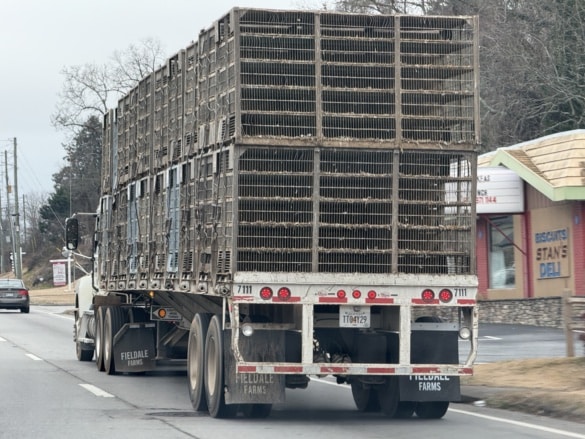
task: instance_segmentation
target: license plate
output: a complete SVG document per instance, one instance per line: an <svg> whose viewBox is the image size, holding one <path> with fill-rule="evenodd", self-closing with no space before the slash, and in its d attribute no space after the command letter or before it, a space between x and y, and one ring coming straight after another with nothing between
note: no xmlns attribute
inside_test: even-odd
<svg viewBox="0 0 585 439"><path fill-rule="evenodd" d="M339 321L339 326L342 327L365 328L370 328L370 307L360 306L340 306Z"/></svg>

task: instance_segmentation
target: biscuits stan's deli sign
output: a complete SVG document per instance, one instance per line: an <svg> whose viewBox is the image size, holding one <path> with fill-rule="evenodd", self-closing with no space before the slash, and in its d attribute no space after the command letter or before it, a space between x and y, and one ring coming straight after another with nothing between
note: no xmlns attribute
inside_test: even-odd
<svg viewBox="0 0 585 439"><path fill-rule="evenodd" d="M534 251L535 265L538 275L538 279L545 279L566 277L570 276L569 228L554 228L547 230L539 231L533 234L534 244Z"/></svg>

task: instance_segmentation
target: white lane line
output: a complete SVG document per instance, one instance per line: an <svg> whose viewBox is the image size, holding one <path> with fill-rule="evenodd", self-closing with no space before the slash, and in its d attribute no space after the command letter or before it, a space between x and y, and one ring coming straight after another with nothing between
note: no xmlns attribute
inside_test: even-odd
<svg viewBox="0 0 585 439"><path fill-rule="evenodd" d="M481 336L480 339L495 340L502 340L502 338L493 336Z"/></svg>
<svg viewBox="0 0 585 439"><path fill-rule="evenodd" d="M42 309L37 309L36 312L51 316L69 320L71 320L73 319L73 315L68 315L58 314L50 311L40 310Z"/></svg>
<svg viewBox="0 0 585 439"><path fill-rule="evenodd" d="M481 418L492 421L514 425L521 427L559 435L561 436L579 439L585 439L585 435L557 429L524 422L507 419L494 416L486 415L458 409L449 408L448 411L451 412ZM310 377L312 381L318 381L318 382L334 386L342 387L335 382L329 381L325 379Z"/></svg>
<svg viewBox="0 0 585 439"><path fill-rule="evenodd" d="M101 389L100 388L90 384L79 384L80 386L95 395L95 396L108 398L112 398L115 396Z"/></svg>
<svg viewBox="0 0 585 439"><path fill-rule="evenodd" d="M471 412L463 410L449 408L449 412L473 416L480 418L497 422L509 424L531 429L554 434L566 437L582 439L585 439L585 435L557 429L524 422L507 419L498 417Z"/></svg>
<svg viewBox="0 0 585 439"><path fill-rule="evenodd" d="M25 354L25 355L34 361L44 361L41 358L33 354L29 353Z"/></svg>

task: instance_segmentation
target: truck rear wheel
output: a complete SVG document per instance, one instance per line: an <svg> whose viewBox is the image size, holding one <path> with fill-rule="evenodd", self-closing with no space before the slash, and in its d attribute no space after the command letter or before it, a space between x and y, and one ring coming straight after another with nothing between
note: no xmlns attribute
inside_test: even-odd
<svg viewBox="0 0 585 439"><path fill-rule="evenodd" d="M116 374L114 354L114 338L125 323L126 319L126 314L123 308L116 306L108 306L105 312L103 331L103 346L104 368L108 375Z"/></svg>
<svg viewBox="0 0 585 439"><path fill-rule="evenodd" d="M205 366L204 371L205 393L210 416L214 418L226 418L235 417L237 413L238 404L229 405L225 404L224 385L224 347L223 332L221 328L221 323L219 315L214 315L210 321L205 342Z"/></svg>
<svg viewBox="0 0 585 439"><path fill-rule="evenodd" d="M205 411L208 409L204 386L204 376L205 342L210 319L209 314L200 313L196 313L190 327L188 345L188 356L187 354L188 366L189 393L192 405L195 411Z"/></svg>
<svg viewBox="0 0 585 439"><path fill-rule="evenodd" d="M356 406L359 411L364 412L376 412L380 410L380 405L378 400L377 393L372 387L367 387L361 382L357 380L352 380L351 385L352 395Z"/></svg>
<svg viewBox="0 0 585 439"><path fill-rule="evenodd" d="M446 413L448 409L449 405L449 401L434 401L430 402L418 402L416 405L415 411L418 417L425 419L439 419L443 417Z"/></svg>
<svg viewBox="0 0 585 439"><path fill-rule="evenodd" d="M415 410L416 404L415 402L407 401L400 401L398 404L396 412L395 417L399 419L406 419L412 417L413 414Z"/></svg>
<svg viewBox="0 0 585 439"><path fill-rule="evenodd" d="M386 382L383 384L377 387L377 395L381 410L387 417L391 418L396 417L400 398L399 393L399 380L397 376L391 376L386 378Z"/></svg>
<svg viewBox="0 0 585 439"><path fill-rule="evenodd" d="M103 337L104 315L104 309L101 305L96 311L95 320L95 356L96 364L98 371L104 371L103 344Z"/></svg>

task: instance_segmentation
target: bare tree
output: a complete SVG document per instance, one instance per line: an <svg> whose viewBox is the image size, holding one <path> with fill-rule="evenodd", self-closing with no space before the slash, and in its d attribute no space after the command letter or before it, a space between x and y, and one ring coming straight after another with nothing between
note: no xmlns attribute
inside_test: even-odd
<svg viewBox="0 0 585 439"><path fill-rule="evenodd" d="M141 41L141 45L130 45L125 51L115 51L112 57L113 62L112 69L112 84L114 89L118 95L122 95L135 86L140 79L143 78L155 70L158 64L162 62L163 49L159 40L149 38Z"/></svg>
<svg viewBox="0 0 585 439"><path fill-rule="evenodd" d="M43 237L38 226L40 219L40 213L39 213L41 206L45 204L46 200L46 195L38 193L29 193L23 199L22 210L23 208L24 234L24 247L27 254L34 254L42 247Z"/></svg>
<svg viewBox="0 0 585 439"><path fill-rule="evenodd" d="M105 114L109 108L115 106L117 99L133 87L145 76L155 70L155 67L163 61L163 52L160 41L153 39L144 39L137 45L131 45L123 51L115 51L109 62L102 65L88 64L65 67L61 72L64 77L64 82L55 111L51 117L52 124L58 128L68 130L74 134L84 126L89 117Z"/></svg>
<svg viewBox="0 0 585 439"><path fill-rule="evenodd" d="M480 23L480 91L483 150L488 150L553 133L566 130L585 127L585 54L582 49L585 44L585 1L580 0L339 0L335 2L336 9L357 12L382 13L413 13L463 15L478 15Z"/></svg>
<svg viewBox="0 0 585 439"><path fill-rule="evenodd" d="M393 13L412 14L427 14L435 10L446 2L439 0L337 0L335 3L335 8L342 11L362 13L370 13L389 14Z"/></svg>

